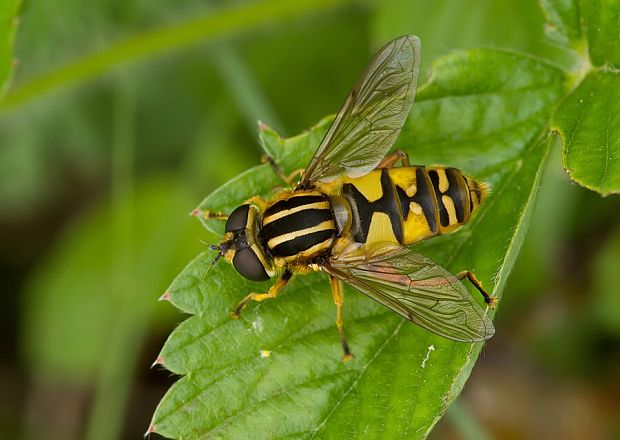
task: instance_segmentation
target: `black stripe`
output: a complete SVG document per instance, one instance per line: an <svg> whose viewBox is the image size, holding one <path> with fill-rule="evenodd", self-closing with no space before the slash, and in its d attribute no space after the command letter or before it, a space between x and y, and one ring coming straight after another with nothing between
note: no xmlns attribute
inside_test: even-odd
<svg viewBox="0 0 620 440"><path fill-rule="evenodd" d="M465 202L466 204L465 196L466 186L459 170L452 168L447 168L446 172L449 185L448 189L446 193L453 201L455 208L456 215L458 223L463 223L465 216Z"/></svg>
<svg viewBox="0 0 620 440"><path fill-rule="evenodd" d="M443 203L442 198L442 194L439 188L439 178L437 170L429 170L428 173L434 188L436 196L437 204L439 210L440 218L440 222L443 227L449 226L449 217L446 209Z"/></svg>
<svg viewBox="0 0 620 440"><path fill-rule="evenodd" d="M354 240L359 243L364 243L367 237L372 217L374 211L371 204L353 184L348 183L348 184L343 185L343 193L350 198L351 204L355 206L352 232Z"/></svg>
<svg viewBox="0 0 620 440"><path fill-rule="evenodd" d="M473 183L471 179L467 177L463 176L465 188L466 189L469 201L470 214L473 213L474 209L474 203L472 195L473 188L469 185L473 185Z"/></svg>
<svg viewBox="0 0 620 440"><path fill-rule="evenodd" d="M266 242L278 236L292 232L301 230L315 226L325 221L333 219L331 210L327 209L308 209L302 211L296 212L278 219L263 226L261 233L261 238Z"/></svg>
<svg viewBox="0 0 620 440"><path fill-rule="evenodd" d="M335 236L335 230L323 230L299 236L275 246L271 251L274 256L286 257L295 255L306 250Z"/></svg>
<svg viewBox="0 0 620 440"><path fill-rule="evenodd" d="M264 214L264 217L275 214L282 211L295 208L303 205L308 204L326 201L326 199L319 195L307 195L303 196L292 197L284 200L279 201L267 209Z"/></svg>
<svg viewBox="0 0 620 440"><path fill-rule="evenodd" d="M436 233L437 231L437 224L435 212L435 204L432 202L435 195L428 182L427 174L421 166L416 169L416 191L411 200L417 203L421 206L431 232ZM407 205L407 212L409 209Z"/></svg>
<svg viewBox="0 0 620 440"><path fill-rule="evenodd" d="M409 206L411 200L408 195L407 195L405 190L398 186L396 186L398 196L401 208L401 210L404 220L406 221L408 217L410 211Z"/></svg>
<svg viewBox="0 0 620 440"><path fill-rule="evenodd" d="M381 185L383 193L382 199L383 210L389 217L393 232L396 239L399 243L403 243L404 237L402 226L401 215L396 197L396 193L395 186L390 177L387 169L382 169L381 180Z"/></svg>
<svg viewBox="0 0 620 440"><path fill-rule="evenodd" d="M353 232L353 236L356 242L363 243L367 240L370 226L372 221L372 217L375 212L382 212L388 215L395 238L399 243L403 243L403 234L401 216L396 191L389 176L387 169L382 169L380 181L382 192L382 197L373 202L369 202L359 190L352 184L347 184L343 185L343 192L355 206L355 215Z"/></svg>
<svg viewBox="0 0 620 440"><path fill-rule="evenodd" d="M416 170L416 193L410 198L406 193L406 191L399 187L397 187L398 194L404 219L407 220L410 210L409 206L410 202L415 202L420 206L428 224L429 228L433 233L437 233L437 227L435 213L435 209L433 201L434 195L430 188L428 181L423 168L418 167Z"/></svg>

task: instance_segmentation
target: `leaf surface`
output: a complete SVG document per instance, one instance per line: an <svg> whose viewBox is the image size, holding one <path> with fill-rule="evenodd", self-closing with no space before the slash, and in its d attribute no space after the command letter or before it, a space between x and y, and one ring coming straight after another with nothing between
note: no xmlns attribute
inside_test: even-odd
<svg viewBox="0 0 620 440"><path fill-rule="evenodd" d="M589 1L567 0L543 0L542 4L548 19L548 35L556 41L576 51L578 62L574 65L573 78L574 88L554 114L551 128L560 133L563 141L563 165L572 179L581 185L604 195L620 192L620 130L618 126L618 98L620 91L620 2L615 0L595 0Z"/></svg>
<svg viewBox="0 0 620 440"><path fill-rule="evenodd" d="M546 16L547 24L545 28L545 32L548 38L557 43L567 46L571 46L576 48L580 45L583 38L579 10L579 0L540 0L541 6Z"/></svg>
<svg viewBox="0 0 620 440"><path fill-rule="evenodd" d="M214 254L206 251L189 264L170 286L167 297L173 305L193 315L177 327L163 347L159 361L167 369L182 376L159 403L149 430L173 438L424 438L463 386L483 345L452 342L429 333L403 319L353 289L345 289L344 321L346 334L356 358L344 364L335 324L335 311L326 277L320 273L294 277L279 298L247 307L240 320L230 320L229 313L249 291L264 291L270 284L246 281L226 262L211 266ZM483 283L500 296L524 236L544 161L552 141L545 136L548 116L564 90L565 75L554 67L524 55L494 50L459 52L435 62L430 81L419 90L415 106L396 145L409 152L413 163L453 165L492 185L493 191L469 225L453 235L438 237L417 247L453 273L472 268ZM269 166L263 163L229 182L204 200L196 213L200 216L207 210L228 212L254 194L269 196L280 183ZM283 139L263 125L261 137L287 174L306 164L331 122L327 118L307 132L291 139ZM200 217L217 241L224 225Z"/></svg>
<svg viewBox="0 0 620 440"><path fill-rule="evenodd" d="M564 165L573 180L582 185L605 195L620 192L620 103L617 98L620 94L620 75L612 72L595 71L589 74L577 88L563 103L554 116L552 123L554 128L560 133L564 141L563 158Z"/></svg>

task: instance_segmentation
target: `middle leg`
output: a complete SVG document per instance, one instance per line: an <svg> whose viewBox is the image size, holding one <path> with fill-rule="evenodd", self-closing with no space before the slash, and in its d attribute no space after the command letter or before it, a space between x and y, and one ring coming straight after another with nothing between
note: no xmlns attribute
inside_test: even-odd
<svg viewBox="0 0 620 440"><path fill-rule="evenodd" d="M343 323L342 314L342 307L344 299L344 295L342 291L342 287L341 283L338 279L334 277L330 277L330 283L333 299L337 309L336 322L340 339L344 354L343 357L343 361L346 362L352 359L353 356L350 351L348 343L344 335Z"/></svg>

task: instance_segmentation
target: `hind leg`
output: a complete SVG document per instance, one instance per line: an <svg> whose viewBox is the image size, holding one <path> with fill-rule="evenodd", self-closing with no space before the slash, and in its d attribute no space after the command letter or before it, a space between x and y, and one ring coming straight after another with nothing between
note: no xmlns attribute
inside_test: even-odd
<svg viewBox="0 0 620 440"><path fill-rule="evenodd" d="M267 154L264 154L261 159L263 163L267 163L271 166L275 173L285 184L289 186L293 186L296 182L297 178L301 177L303 170L298 170L294 171L289 175L287 176L279 165L275 161L272 157Z"/></svg>
<svg viewBox="0 0 620 440"><path fill-rule="evenodd" d="M456 278L460 280L467 278L472 285L480 292L483 297L485 303L489 305L490 308L494 308L498 300L497 296L490 296L482 284L477 278L473 272L467 270L456 274Z"/></svg>
<svg viewBox="0 0 620 440"><path fill-rule="evenodd" d="M410 166L409 157L407 153L401 150L397 150L387 155L379 164L378 164L376 168L391 168L395 165L400 161L402 165L406 167Z"/></svg>

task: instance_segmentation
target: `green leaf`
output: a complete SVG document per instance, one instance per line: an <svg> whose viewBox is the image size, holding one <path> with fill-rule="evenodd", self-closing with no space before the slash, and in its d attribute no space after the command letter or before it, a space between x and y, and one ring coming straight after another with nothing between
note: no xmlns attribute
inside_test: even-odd
<svg viewBox="0 0 620 440"><path fill-rule="evenodd" d="M156 410L149 431L175 438L424 438L462 388L483 345L457 343L440 338L404 320L351 288L346 288L344 311L345 330L356 358L344 364L334 321L335 313L326 276L318 273L294 277L279 298L247 307L240 320L231 320L228 313L250 291L264 291L271 283L253 283L242 278L226 262L211 266L214 254L206 251L189 264L171 285L165 298L191 316L172 332L157 361L181 378L172 386ZM477 50L451 55L435 63L430 82L420 89L414 110L396 145L409 152L414 163L453 165L493 185L493 191L474 219L462 231L425 242L418 248L453 272L472 268L483 282L500 296L524 237L543 166L553 140L545 137L547 117L564 89L565 75L554 67L526 56L504 51ZM280 182L268 165L259 165L226 184L202 202L197 215L207 210L228 212L253 194L269 195ZM330 123L328 118L304 134L283 141L269 129L261 135L287 173L306 164ZM216 241L223 225L202 219Z"/></svg>
<svg viewBox="0 0 620 440"><path fill-rule="evenodd" d="M620 67L620 1L614 0L589 0L581 2L582 14L582 21L586 29L589 53L592 64L598 67Z"/></svg>
<svg viewBox="0 0 620 440"><path fill-rule="evenodd" d="M574 66L573 77L574 89L553 115L551 128L559 132L563 141L562 151L564 167L574 181L587 188L605 195L620 192L620 150L617 97L620 92L620 7L620 0L606 0L580 1L576 0L543 0L542 5L548 19L548 29L551 38L575 50L578 55L578 63Z"/></svg>
<svg viewBox="0 0 620 440"><path fill-rule="evenodd" d="M553 117L552 128L560 133L564 142L563 155L563 163L571 178L581 185L605 195L620 192L620 103L617 98L620 94L620 77L617 73L596 71L588 74L584 80L562 104Z"/></svg>
<svg viewBox="0 0 620 440"><path fill-rule="evenodd" d="M551 40L576 50L583 58L589 58L582 61L597 67L613 67L618 68L620 64L620 40L619 36L620 10L620 2L613 0L541 0L541 5L547 18L546 33Z"/></svg>
<svg viewBox="0 0 620 440"><path fill-rule="evenodd" d="M4 96L8 88L10 80L15 63L13 56L13 48L17 25L17 15L21 4L21 0L3 0L0 4L0 101Z"/></svg>
<svg viewBox="0 0 620 440"><path fill-rule="evenodd" d="M545 28L545 32L548 38L556 43L577 48L581 45L583 37L581 27L579 11L579 0L540 0L541 6L546 17L547 21Z"/></svg>

